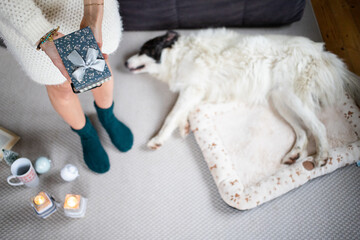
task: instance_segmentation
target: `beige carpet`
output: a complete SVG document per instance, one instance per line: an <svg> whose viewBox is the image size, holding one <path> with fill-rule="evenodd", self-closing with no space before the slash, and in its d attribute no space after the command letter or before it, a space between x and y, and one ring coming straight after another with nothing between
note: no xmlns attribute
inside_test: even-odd
<svg viewBox="0 0 360 240"><path fill-rule="evenodd" d="M359 239L360 199L359 181L360 177L360 169L353 165L341 169L327 176L316 179L285 195L252 210L241 212L226 205L220 197L207 166L192 134L183 141L177 131L162 148L154 152L146 149L145 144L150 137L155 134L175 100L176 95L170 93L167 87L145 75L133 76L123 68L124 60L138 49L144 41L163 32L126 32L118 52L109 57L114 70L115 82L115 111L117 116L132 128L135 138L135 143L132 150L125 154L117 151L96 117L90 93L81 94L80 98L86 113L90 116L110 157L111 169L106 175L97 175L89 171L83 163L80 143L79 139L52 109L44 87L36 84L27 77L11 55L4 49L0 49L0 125L17 133L22 138L13 149L33 161L40 156L47 156L54 162L50 172L40 176L40 185L34 189L22 187L11 187L5 181L11 170L4 162L0 162L0 239L266 239ZM47 219L38 219L33 213L28 200L40 191L46 191L62 202L66 193L80 194L88 198L88 207L85 217L81 219L72 219L65 217L61 209ZM317 41L322 41L312 12L308 5L302 21L285 27L262 29L236 29L244 33L266 33L302 35ZM60 177L60 169L67 163L73 163L79 168L80 176L75 182L65 183ZM187 34L187 30L180 33Z"/></svg>

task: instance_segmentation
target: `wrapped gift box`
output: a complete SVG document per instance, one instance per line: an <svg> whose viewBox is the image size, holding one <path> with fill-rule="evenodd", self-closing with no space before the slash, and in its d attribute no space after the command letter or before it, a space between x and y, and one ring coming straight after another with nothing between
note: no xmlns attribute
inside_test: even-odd
<svg viewBox="0 0 360 240"><path fill-rule="evenodd" d="M71 78L73 90L76 93L83 92L98 86L111 78L111 74L97 43L95 38L89 26L58 39L54 40L55 45L62 60Z"/></svg>

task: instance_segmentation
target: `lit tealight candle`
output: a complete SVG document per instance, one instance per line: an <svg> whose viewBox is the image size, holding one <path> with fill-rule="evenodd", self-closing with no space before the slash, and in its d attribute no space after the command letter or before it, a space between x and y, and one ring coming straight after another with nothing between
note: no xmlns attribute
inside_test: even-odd
<svg viewBox="0 0 360 240"><path fill-rule="evenodd" d="M33 198L31 204L34 210L37 215L38 216L42 218L46 218L56 211L57 209L56 205L53 198L48 195L48 194L44 192L40 192Z"/></svg>
<svg viewBox="0 0 360 240"><path fill-rule="evenodd" d="M67 194L65 198L64 205L64 212L66 216L76 218L80 218L84 216L86 211L87 199L79 195L71 194Z"/></svg>
<svg viewBox="0 0 360 240"><path fill-rule="evenodd" d="M64 208L67 209L77 209L79 208L79 204L81 199L80 195L67 194L65 198Z"/></svg>
<svg viewBox="0 0 360 240"><path fill-rule="evenodd" d="M70 197L67 201L67 205L72 208L74 208L78 202L76 198L74 197Z"/></svg>
<svg viewBox="0 0 360 240"><path fill-rule="evenodd" d="M35 204L39 206L43 204L45 202L45 198L41 195L37 195L34 199L35 200L33 200Z"/></svg>

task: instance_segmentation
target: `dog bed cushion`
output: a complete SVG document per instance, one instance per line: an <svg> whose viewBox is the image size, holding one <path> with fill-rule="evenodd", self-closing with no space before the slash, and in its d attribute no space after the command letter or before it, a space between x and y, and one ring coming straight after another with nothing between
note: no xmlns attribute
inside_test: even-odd
<svg viewBox="0 0 360 240"><path fill-rule="evenodd" d="M212 104L204 104L198 107L190 116L190 122L191 128L200 147L221 196L228 205L241 210L250 209L275 198L317 177L330 173L339 168L357 161L360 156L360 143L359 139L360 127L360 117L359 108L355 105L354 101L347 96L342 106L335 109L325 109L319 115L319 119L326 125L328 140L331 148L330 155L326 165L321 167L314 167L311 155L315 153L314 139L310 137L308 149L309 157L297 161L291 165L280 164L282 158L292 147L295 137L291 127L269 106L255 106L251 107L240 103Z"/></svg>

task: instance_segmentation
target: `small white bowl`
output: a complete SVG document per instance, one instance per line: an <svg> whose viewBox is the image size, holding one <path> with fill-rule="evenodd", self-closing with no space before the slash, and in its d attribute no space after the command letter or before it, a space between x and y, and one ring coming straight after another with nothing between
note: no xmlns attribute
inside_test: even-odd
<svg viewBox="0 0 360 240"><path fill-rule="evenodd" d="M61 176L63 180L68 181L72 181L76 179L79 175L78 170L75 166L71 164L67 164L61 171Z"/></svg>

